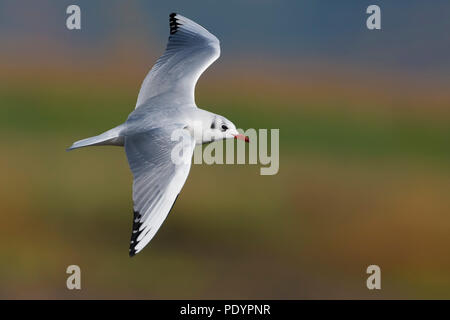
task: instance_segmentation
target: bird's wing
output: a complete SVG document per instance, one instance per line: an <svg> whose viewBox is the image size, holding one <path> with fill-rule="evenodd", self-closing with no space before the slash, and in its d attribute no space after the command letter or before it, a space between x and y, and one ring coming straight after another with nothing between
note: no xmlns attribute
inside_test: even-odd
<svg viewBox="0 0 450 320"><path fill-rule="evenodd" d="M165 93L170 93L175 95L178 103L187 104L195 104L194 93L196 83L201 74L220 56L220 44L218 39L204 28L191 20L173 12L169 17L170 27L170 34L165 52L157 61L144 80L141 87L138 97L136 107L137 108L150 98Z"/></svg>
<svg viewBox="0 0 450 320"><path fill-rule="evenodd" d="M133 187L134 214L130 248L130 257L142 250L155 235L170 211L187 178L190 168L195 142L188 132L180 126L175 125L165 128L157 128L125 138L125 149L128 161L134 178ZM179 129L176 135L172 135L175 129Z"/></svg>

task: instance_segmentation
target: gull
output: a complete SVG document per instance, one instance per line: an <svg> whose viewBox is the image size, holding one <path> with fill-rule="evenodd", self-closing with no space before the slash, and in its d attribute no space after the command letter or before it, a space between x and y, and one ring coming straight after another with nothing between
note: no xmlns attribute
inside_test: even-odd
<svg viewBox="0 0 450 320"><path fill-rule="evenodd" d="M188 176L195 146L216 140L234 138L249 142L248 138L238 132L235 125L224 117L196 107L194 94L196 83L200 76L220 55L220 44L218 39L203 27L189 19L173 12L169 16L170 34L165 52L157 61L145 78L139 92L135 109L124 123L99 135L75 142L67 151L88 146L112 145L124 147L127 158L133 177L133 222L129 253L130 257L141 251L153 238L171 210ZM182 161L173 161L172 153L178 142L171 138L175 129L182 133L183 143ZM203 134L193 134L199 131Z"/></svg>

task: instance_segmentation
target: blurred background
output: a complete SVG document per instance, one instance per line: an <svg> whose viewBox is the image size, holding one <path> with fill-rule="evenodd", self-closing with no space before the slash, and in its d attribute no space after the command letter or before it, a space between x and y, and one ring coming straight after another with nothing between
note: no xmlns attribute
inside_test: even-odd
<svg viewBox="0 0 450 320"><path fill-rule="evenodd" d="M1 142L0 170L0 298L217 299L226 298L278 299L391 298L450 298L450 4L446 1L377 1L188 1L0 1L0 134ZM64 149L76 140L95 135L122 123L134 108L141 82L166 45L168 34L168 14L176 11L202 24L221 40L222 56L201 77L196 90L197 104L233 120L239 128L280 128L280 170L276 176L260 176L260 165L194 165L175 207L152 242L134 258L127 257L132 219L131 176L123 149L112 147L87 148L68 153ZM373 3L381 7L382 31L371 31L366 28L366 8ZM72 264L81 266L82 290L69 291L66 287L66 267ZM80 5L82 30L69 31L66 27L66 7L71 4ZM381 267L382 290L366 289L366 268L373 263Z"/></svg>

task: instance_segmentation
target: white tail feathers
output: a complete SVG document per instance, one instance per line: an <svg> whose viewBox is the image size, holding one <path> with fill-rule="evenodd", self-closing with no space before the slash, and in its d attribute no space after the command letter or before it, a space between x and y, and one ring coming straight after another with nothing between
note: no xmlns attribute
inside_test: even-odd
<svg viewBox="0 0 450 320"><path fill-rule="evenodd" d="M99 135L80 140L73 143L70 147L66 149L68 151L79 148L89 146L109 145L124 146L124 138L120 134L123 128L123 124Z"/></svg>

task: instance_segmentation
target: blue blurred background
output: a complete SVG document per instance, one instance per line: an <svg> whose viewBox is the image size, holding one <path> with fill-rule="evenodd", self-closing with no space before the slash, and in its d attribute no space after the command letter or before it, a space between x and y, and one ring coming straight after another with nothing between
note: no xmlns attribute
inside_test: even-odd
<svg viewBox="0 0 450 320"><path fill-rule="evenodd" d="M0 198L0 298L268 298L272 299L353 298L450 298L450 165L450 37L449 1L344 1L150 1L19 1L0 1L0 135L2 142ZM89 148L69 153L64 151L73 141L100 133L122 122L134 108L141 81L164 49L168 35L168 14L176 11L200 23L221 40L222 56L201 76L196 93L197 104L229 118L241 128L280 128L280 172L274 176L259 176L260 165L195 165L173 211L149 246L134 258L127 257L132 216L131 177L124 152L119 148ZM66 290L66 266L77 263L82 269L82 291ZM382 269L382 291L366 290L366 268L375 263ZM381 7L382 30L372 32L366 28L366 8L373 3ZM66 29L66 7L72 3L81 7L82 30Z"/></svg>

